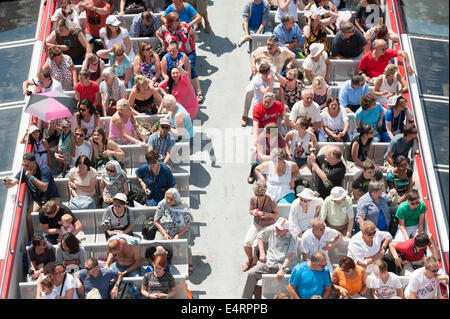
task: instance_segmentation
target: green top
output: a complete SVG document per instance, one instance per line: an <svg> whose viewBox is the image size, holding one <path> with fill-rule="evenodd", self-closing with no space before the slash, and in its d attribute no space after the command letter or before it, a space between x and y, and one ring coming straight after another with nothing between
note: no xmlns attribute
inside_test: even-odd
<svg viewBox="0 0 450 319"><path fill-rule="evenodd" d="M319 214L319 218L327 221L330 225L335 226L342 226L348 223L350 219L354 219L354 214L352 206L352 199L348 196L346 196L346 200L339 204L332 200L331 197L327 197L324 201Z"/></svg>
<svg viewBox="0 0 450 319"><path fill-rule="evenodd" d="M406 201L402 203L401 203L398 208L396 214L396 218L404 220L405 226L406 227L408 227L418 225L420 216L421 215L425 213L427 208L425 203L422 200L416 209L412 210L411 211L409 203L410 202Z"/></svg>

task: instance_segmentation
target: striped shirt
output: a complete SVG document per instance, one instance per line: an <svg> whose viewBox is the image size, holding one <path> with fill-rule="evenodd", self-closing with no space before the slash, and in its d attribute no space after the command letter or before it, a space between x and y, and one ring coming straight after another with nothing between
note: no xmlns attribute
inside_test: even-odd
<svg viewBox="0 0 450 319"><path fill-rule="evenodd" d="M159 155L159 161L163 161L165 158L168 151L172 149L175 144L176 141L170 132L165 139L164 139L160 137L160 133L161 132L157 131L149 137L147 144L147 146L152 147Z"/></svg>

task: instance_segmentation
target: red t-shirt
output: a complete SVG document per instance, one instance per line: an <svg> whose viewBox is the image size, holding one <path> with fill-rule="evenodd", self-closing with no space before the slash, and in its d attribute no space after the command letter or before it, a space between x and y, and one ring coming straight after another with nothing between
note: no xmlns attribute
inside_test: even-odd
<svg viewBox="0 0 450 319"><path fill-rule="evenodd" d="M86 87L80 82L79 82L74 86L74 90L80 93L80 101L84 99L84 98L88 98L93 104L95 100L95 95L100 91L99 88L99 84L94 81L90 80L90 85Z"/></svg>
<svg viewBox="0 0 450 319"><path fill-rule="evenodd" d="M379 57L377 62L372 55L374 49L364 55L361 60L359 65L358 72L364 71L366 75L372 78L376 77L383 74L385 68L388 64L390 59L397 57L398 53L398 50L387 49L384 55Z"/></svg>
<svg viewBox="0 0 450 319"><path fill-rule="evenodd" d="M91 10L89 10L85 9L86 15L86 20L85 33L90 35L94 37L99 37L99 30L106 25L106 20L109 15L110 14L102 15L101 15ZM95 7L103 9L108 9L108 11L110 10L110 6L106 1L102 1L101 3L95 6ZM90 4L94 6L92 0L88 0L84 2L87 4Z"/></svg>
<svg viewBox="0 0 450 319"><path fill-rule="evenodd" d="M399 254L403 260L406 260L411 262L414 261L420 261L424 256L424 251L423 249L417 250L417 257L414 253L413 244L414 246L414 238L401 242L396 243L396 249Z"/></svg>
<svg viewBox="0 0 450 319"><path fill-rule="evenodd" d="M279 115L280 114L284 111L284 108L280 101L274 101L273 105L268 109L264 108L263 102L261 102L255 105L253 111L253 121L257 121L259 124L259 128L263 128L269 123L276 123Z"/></svg>

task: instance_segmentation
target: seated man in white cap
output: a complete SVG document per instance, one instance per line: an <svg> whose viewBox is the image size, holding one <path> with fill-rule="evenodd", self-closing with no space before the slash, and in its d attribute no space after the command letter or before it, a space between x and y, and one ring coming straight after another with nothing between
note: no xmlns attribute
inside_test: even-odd
<svg viewBox="0 0 450 319"><path fill-rule="evenodd" d="M355 217L352 206L352 200L345 189L339 186L337 186L332 188L330 195L325 200L322 206L319 216L320 219L324 220L327 226L340 232L346 236L344 237L350 238L352 233L352 229L354 224L354 217Z"/></svg>
<svg viewBox="0 0 450 319"><path fill-rule="evenodd" d="M313 254L317 252L323 252L326 257L328 269L333 272L333 267L331 263L328 255L328 251L336 247L337 243L341 240L342 234L334 229L326 227L325 223L322 219L314 218L311 222L312 228L305 231L302 237L302 260L306 261L306 260L310 259Z"/></svg>
<svg viewBox="0 0 450 319"><path fill-rule="evenodd" d="M266 228L257 235L260 254L259 261L253 268L248 271L246 283L242 294L242 298L251 299L258 280L262 278L262 274L276 274L277 280L282 280L284 275L289 273L295 264L296 247L297 243L296 241L289 232L289 222L281 216L276 223ZM264 247L264 243L268 243L268 249L266 254Z"/></svg>
<svg viewBox="0 0 450 319"><path fill-rule="evenodd" d="M331 63L328 57L327 53L324 49L324 45L321 43L314 43L309 46L310 53L303 63L302 67L304 68L305 76L309 83L312 83L313 79L317 76L322 76L328 84L330 83L330 79Z"/></svg>

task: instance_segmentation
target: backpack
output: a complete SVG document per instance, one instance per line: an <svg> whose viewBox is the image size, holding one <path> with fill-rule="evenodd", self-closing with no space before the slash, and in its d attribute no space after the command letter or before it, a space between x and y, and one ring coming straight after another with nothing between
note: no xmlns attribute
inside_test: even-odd
<svg viewBox="0 0 450 319"><path fill-rule="evenodd" d="M142 226L142 235L145 240L154 240L156 233L157 229L155 225L154 224L154 218L155 217L151 216L147 218L146 218L143 223Z"/></svg>
<svg viewBox="0 0 450 319"><path fill-rule="evenodd" d="M137 286L134 284L135 283L122 281L120 285L119 284L118 293L116 299L141 299L141 295L139 290Z"/></svg>

